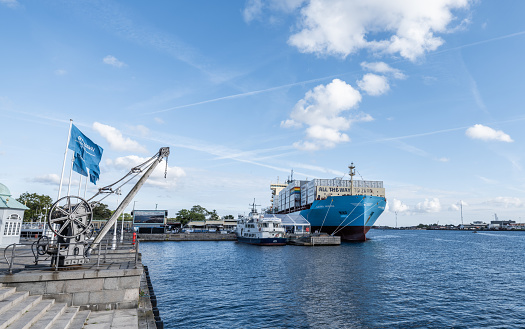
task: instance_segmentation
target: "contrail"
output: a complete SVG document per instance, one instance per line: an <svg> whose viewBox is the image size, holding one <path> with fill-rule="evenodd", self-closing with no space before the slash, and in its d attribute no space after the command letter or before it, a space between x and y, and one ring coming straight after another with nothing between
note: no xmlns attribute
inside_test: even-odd
<svg viewBox="0 0 525 329"><path fill-rule="evenodd" d="M467 126L445 129L435 131L416 134L402 136L394 137L383 138L369 141L365 143L392 141L406 139L431 135L450 132L455 131L464 130L473 126ZM488 125L501 124L525 120L525 117L517 117L519 118L511 119L507 120L484 123L484 125Z"/></svg>
<svg viewBox="0 0 525 329"><path fill-rule="evenodd" d="M154 114L161 113L183 108L204 104L215 102L223 100L232 99L249 96L281 89L309 83L316 82L349 74L356 72L346 72L348 73L343 73L324 77L313 79L292 83L264 89L242 93L221 97L203 101L189 104L183 105L178 106L152 112L146 113L144 115Z"/></svg>
<svg viewBox="0 0 525 329"><path fill-rule="evenodd" d="M177 106L161 110L145 113L142 115L148 115L161 113L183 108L195 106L219 101L244 97L286 88L309 83L321 81L332 78L340 77L348 74L352 74L359 71L355 71L332 75L314 79L307 80L278 86L265 89L258 90L226 96L189 104ZM510 34L467 44L434 52L428 55L434 55L469 47L514 37L522 35L525 35L525 31L522 31ZM392 63L398 63L408 61L407 58L403 60L396 61Z"/></svg>
<svg viewBox="0 0 525 329"><path fill-rule="evenodd" d="M517 32L506 35L493 38L485 40L474 42L472 43L459 46L434 52L432 55L460 49L474 46L491 42L523 35L525 35L525 31L519 31L521 32Z"/></svg>

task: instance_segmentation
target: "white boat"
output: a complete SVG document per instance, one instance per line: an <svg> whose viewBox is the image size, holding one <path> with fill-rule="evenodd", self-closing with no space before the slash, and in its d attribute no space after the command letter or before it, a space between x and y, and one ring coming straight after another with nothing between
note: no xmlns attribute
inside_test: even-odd
<svg viewBox="0 0 525 329"><path fill-rule="evenodd" d="M269 217L265 218L263 214L258 214L254 201L254 203L248 217L239 217L237 224L236 234L239 242L257 245L275 246L286 245L287 240L285 237L285 230L279 218L270 215Z"/></svg>

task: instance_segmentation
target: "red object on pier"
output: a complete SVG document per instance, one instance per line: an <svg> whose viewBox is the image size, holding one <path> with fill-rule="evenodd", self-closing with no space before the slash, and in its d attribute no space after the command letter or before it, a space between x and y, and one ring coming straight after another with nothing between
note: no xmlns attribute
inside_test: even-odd
<svg viewBox="0 0 525 329"><path fill-rule="evenodd" d="M133 237L132 244L134 245L136 241L136 232L133 233Z"/></svg>

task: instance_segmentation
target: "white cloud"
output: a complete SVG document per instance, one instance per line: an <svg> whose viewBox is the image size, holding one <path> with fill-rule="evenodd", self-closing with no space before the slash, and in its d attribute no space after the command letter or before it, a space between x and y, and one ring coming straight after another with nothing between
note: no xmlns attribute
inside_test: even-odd
<svg viewBox="0 0 525 329"><path fill-rule="evenodd" d="M425 199L425 201L421 202L420 202L414 206L414 210L415 212L428 213L433 213L441 211L441 206L440 202L438 198L434 198L430 200L429 199Z"/></svg>
<svg viewBox="0 0 525 329"><path fill-rule="evenodd" d="M290 115L290 119L281 122L281 127L300 127L304 125L308 126L306 130L306 141L301 141L294 144L297 148L308 150L316 150L322 148L332 148L338 143L350 141L350 137L341 131L349 130L352 122L361 121L368 121L372 120L371 116L364 114L359 114L352 117L342 116L343 112L356 108L361 100L361 94L350 85L338 79L335 79L327 85L320 85L311 90L306 93L304 98L298 101L294 107Z"/></svg>
<svg viewBox="0 0 525 329"><path fill-rule="evenodd" d="M391 76L396 79L406 79L406 75L402 73L399 69L396 69L391 67L387 64L383 62L363 62L359 65L365 70L371 71L376 73L387 74Z"/></svg>
<svg viewBox="0 0 525 329"><path fill-rule="evenodd" d="M103 124L98 122L93 122L93 129L99 133L109 144L111 148L120 151L130 151L142 153L146 153L147 152L146 148L141 145L137 142L128 138L123 137L122 133L117 129L111 126Z"/></svg>
<svg viewBox="0 0 525 329"><path fill-rule="evenodd" d="M399 213L408 212L409 210L409 206L405 204L401 201L394 198L392 202L388 201L387 204L389 212L390 211Z"/></svg>
<svg viewBox="0 0 525 329"><path fill-rule="evenodd" d="M0 0L0 4L5 5L8 7L13 8L17 7L19 4L17 0Z"/></svg>
<svg viewBox="0 0 525 329"><path fill-rule="evenodd" d="M461 200L461 201L458 202L454 204L451 204L448 210L451 211L459 211L461 208L461 204L464 207L469 205L466 202Z"/></svg>
<svg viewBox="0 0 525 329"><path fill-rule="evenodd" d="M473 139L479 139L485 141L496 141L509 142L513 142L510 136L504 133L503 131L494 129L480 124L476 124L466 130L466 135Z"/></svg>
<svg viewBox="0 0 525 329"><path fill-rule="evenodd" d="M492 179L481 176L478 176L478 178L482 180L484 182L490 184L496 184L499 182L496 180Z"/></svg>
<svg viewBox="0 0 525 329"><path fill-rule="evenodd" d="M140 125L136 125L138 126L130 126L129 129L139 134L144 137L149 135L149 128L145 127L147 126Z"/></svg>
<svg viewBox="0 0 525 329"><path fill-rule="evenodd" d="M259 17L261 15L263 6L262 0L249 0L245 8L242 13L244 20L248 23Z"/></svg>
<svg viewBox="0 0 525 329"><path fill-rule="evenodd" d="M103 60L104 63L119 68L126 66L126 64L118 60L118 59L111 55L107 55Z"/></svg>
<svg viewBox="0 0 525 329"><path fill-rule="evenodd" d="M502 207L507 208L520 208L525 206L525 202L520 199L521 198L513 197L497 197L494 199L488 200L485 204L490 204L500 208Z"/></svg>
<svg viewBox="0 0 525 329"><path fill-rule="evenodd" d="M58 76L63 76L67 74L67 71L63 69L58 69L54 71L54 74Z"/></svg>
<svg viewBox="0 0 525 329"><path fill-rule="evenodd" d="M445 157L440 157L442 158L438 158L437 161L441 162L445 162L445 163L450 161L450 159Z"/></svg>
<svg viewBox="0 0 525 329"><path fill-rule="evenodd" d="M34 182L35 182L47 184L60 184L60 177L56 174L47 174L45 175L36 177L31 180Z"/></svg>
<svg viewBox="0 0 525 329"><path fill-rule="evenodd" d="M368 94L372 96L377 96L387 93L390 88L388 80L385 76L378 75L370 73L368 73L363 76L362 80L357 81L357 84L361 90L365 91Z"/></svg>
<svg viewBox="0 0 525 329"><path fill-rule="evenodd" d="M398 54L412 61L423 55L427 52L435 50L445 42L434 33L447 33L455 30L447 26L456 19L451 11L459 9L468 9L470 0L400 0L396 1L386 0L353 1L345 0L310 0L301 10L301 17L298 31L289 38L289 43L297 48L302 52L345 57L362 49L369 50L376 53Z"/></svg>
<svg viewBox="0 0 525 329"><path fill-rule="evenodd" d="M158 117L156 117L155 116L154 121L159 124L163 124L165 123L163 119Z"/></svg>
<svg viewBox="0 0 525 329"><path fill-rule="evenodd" d="M171 188L176 186L181 177L187 176L185 172L182 168L174 166L172 167L168 167L166 178L164 178L165 170L165 162L159 163L145 184L165 188ZM150 158L145 158L134 155L128 155L130 156L120 157L113 160L110 159L106 160L106 165L122 171L129 171L130 169L147 161Z"/></svg>

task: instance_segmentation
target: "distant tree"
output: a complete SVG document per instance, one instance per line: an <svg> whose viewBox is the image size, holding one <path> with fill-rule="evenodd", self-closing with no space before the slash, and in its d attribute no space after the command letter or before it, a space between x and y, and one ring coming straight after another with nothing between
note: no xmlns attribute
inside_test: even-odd
<svg viewBox="0 0 525 329"><path fill-rule="evenodd" d="M204 221L209 214L211 220L218 220L219 216L215 210L211 211L206 210L205 208L199 205L195 205L189 210L185 209L181 209L176 215L176 220L181 222L182 225L184 225L191 221Z"/></svg>
<svg viewBox="0 0 525 329"><path fill-rule="evenodd" d="M232 215L227 215L222 218L224 219L234 219L234 216Z"/></svg>
<svg viewBox="0 0 525 329"><path fill-rule="evenodd" d="M128 213L124 213L122 216L122 213L119 217L119 219L120 221L123 215L125 221L130 221L134 218ZM111 214L112 216L115 211L113 210L111 210Z"/></svg>
<svg viewBox="0 0 525 329"><path fill-rule="evenodd" d="M181 222L182 225L184 225L191 221L191 215L190 211L186 209L181 209L176 215L176 217L177 221Z"/></svg>
<svg viewBox="0 0 525 329"><path fill-rule="evenodd" d="M23 204L25 204L29 209L25 211L24 216L24 220L29 221L32 219L38 219L41 213L43 217L47 216L46 212L51 208L53 202L51 197L46 195L41 195L34 193L30 193L26 192L22 194L16 200Z"/></svg>
<svg viewBox="0 0 525 329"><path fill-rule="evenodd" d="M199 205L194 205L191 209L190 211L195 219L192 220L204 220L206 215L210 213L203 207Z"/></svg>
<svg viewBox="0 0 525 329"><path fill-rule="evenodd" d="M210 219L213 220L219 220L219 216L216 211L215 209L212 211L207 213L210 215Z"/></svg>
<svg viewBox="0 0 525 329"><path fill-rule="evenodd" d="M97 203L93 208L93 219L96 220L106 220L110 218L112 214L112 212L108 207L108 205L101 203Z"/></svg>

